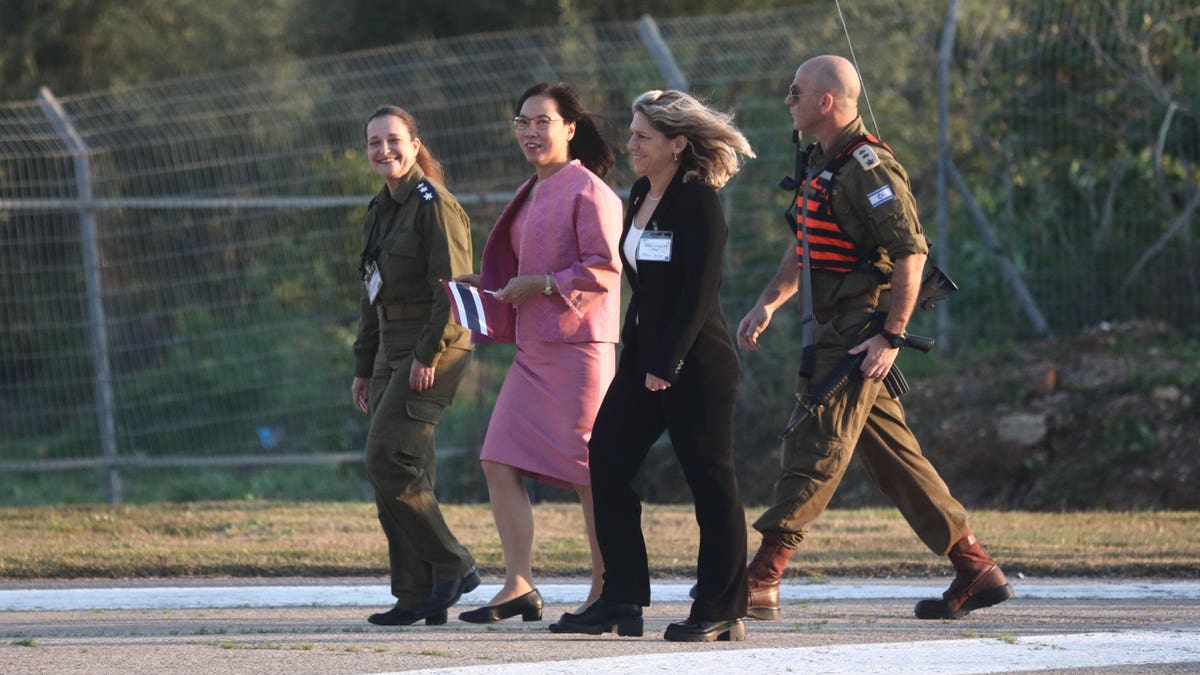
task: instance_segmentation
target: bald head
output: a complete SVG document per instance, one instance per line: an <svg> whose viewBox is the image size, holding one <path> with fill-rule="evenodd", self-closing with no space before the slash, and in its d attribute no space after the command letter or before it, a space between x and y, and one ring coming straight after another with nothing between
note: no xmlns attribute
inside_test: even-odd
<svg viewBox="0 0 1200 675"><path fill-rule="evenodd" d="M861 87L857 72L852 63L843 57L832 55L823 55L812 58L801 65L797 75L803 74L816 92L828 93L833 97L835 108L854 117L857 117L857 102Z"/></svg>

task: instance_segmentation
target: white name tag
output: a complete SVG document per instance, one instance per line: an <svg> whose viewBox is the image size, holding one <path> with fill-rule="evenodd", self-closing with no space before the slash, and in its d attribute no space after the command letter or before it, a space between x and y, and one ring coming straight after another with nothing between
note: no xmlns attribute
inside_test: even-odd
<svg viewBox="0 0 1200 675"><path fill-rule="evenodd" d="M656 261L667 262L671 261L673 232L651 231L645 231L638 243L636 261Z"/></svg>
<svg viewBox="0 0 1200 675"><path fill-rule="evenodd" d="M367 268L368 271L367 278L364 282L368 294L369 302L373 304L378 296L382 286L382 278L375 263L368 263Z"/></svg>

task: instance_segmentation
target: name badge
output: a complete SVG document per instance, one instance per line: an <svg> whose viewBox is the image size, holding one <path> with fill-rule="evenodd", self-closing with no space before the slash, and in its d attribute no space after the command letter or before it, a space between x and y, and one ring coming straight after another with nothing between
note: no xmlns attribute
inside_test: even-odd
<svg viewBox="0 0 1200 675"><path fill-rule="evenodd" d="M375 262L369 262L366 267L367 274L364 283L368 294L369 302L373 304L376 300L381 289L383 281Z"/></svg>
<svg viewBox="0 0 1200 675"><path fill-rule="evenodd" d="M638 243L636 261L654 261L667 262L671 261L673 232L665 231L645 231Z"/></svg>

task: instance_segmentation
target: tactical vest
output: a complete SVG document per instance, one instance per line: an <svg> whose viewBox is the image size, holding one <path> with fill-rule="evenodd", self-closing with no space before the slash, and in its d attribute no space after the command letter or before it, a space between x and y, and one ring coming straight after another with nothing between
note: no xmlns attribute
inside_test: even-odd
<svg viewBox="0 0 1200 675"><path fill-rule="evenodd" d="M852 140L827 166L818 176L812 178L796 195L796 221L790 224L797 239L796 249L799 267L803 267L803 245L800 219L806 217L805 226L808 232L809 254L813 269L845 274L856 271L871 272L874 268L872 264L880 258L878 251L859 248L855 241L842 229L832 208L832 189L837 173L853 156L854 151L863 145L874 144L891 151L890 147L870 134L863 134Z"/></svg>

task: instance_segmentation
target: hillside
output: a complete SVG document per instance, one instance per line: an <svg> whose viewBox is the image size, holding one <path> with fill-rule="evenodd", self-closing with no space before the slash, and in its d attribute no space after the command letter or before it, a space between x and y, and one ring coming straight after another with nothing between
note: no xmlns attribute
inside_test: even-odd
<svg viewBox="0 0 1200 675"><path fill-rule="evenodd" d="M1157 321L1100 325L1068 340L1050 340L971 359L953 372L915 382L906 402L912 427L958 497L972 507L1045 510L1106 509L1194 509L1200 506L1200 411L1196 410L1200 381L1200 347Z"/></svg>

